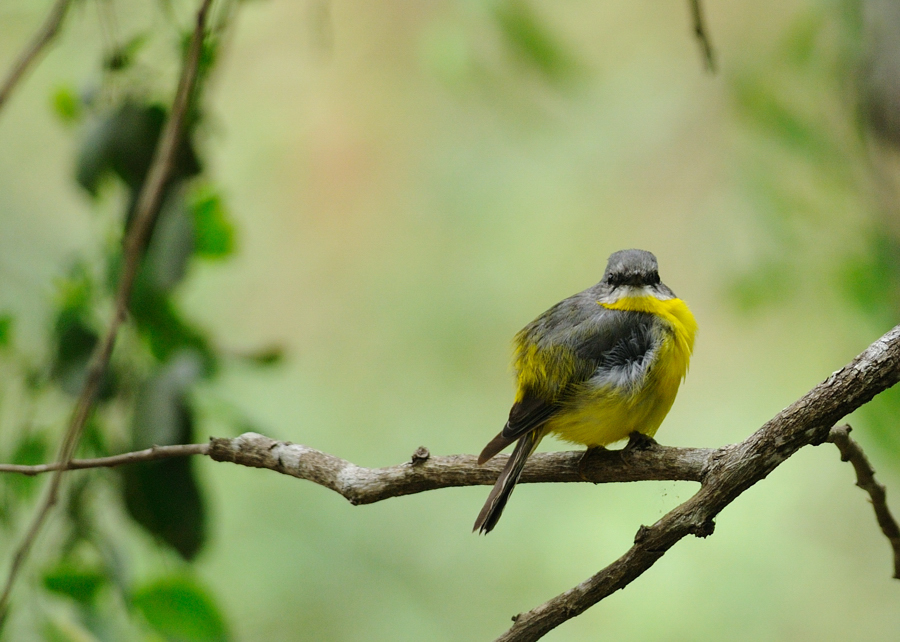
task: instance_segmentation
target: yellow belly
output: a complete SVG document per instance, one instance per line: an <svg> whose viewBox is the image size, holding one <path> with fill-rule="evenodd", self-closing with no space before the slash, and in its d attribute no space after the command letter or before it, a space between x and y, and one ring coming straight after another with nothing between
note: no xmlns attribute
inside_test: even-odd
<svg viewBox="0 0 900 642"><path fill-rule="evenodd" d="M634 431L653 436L670 410L682 381L687 372L697 327L696 322L686 305L679 299L664 301L647 297L621 299L612 304L600 304L611 309L651 312L661 318L669 329L657 352L655 360L649 367L643 384L629 390L616 389L609 386L592 388L587 385L567 403L567 407L545 424L544 433L553 433L562 440L589 446L604 446L626 438Z"/></svg>

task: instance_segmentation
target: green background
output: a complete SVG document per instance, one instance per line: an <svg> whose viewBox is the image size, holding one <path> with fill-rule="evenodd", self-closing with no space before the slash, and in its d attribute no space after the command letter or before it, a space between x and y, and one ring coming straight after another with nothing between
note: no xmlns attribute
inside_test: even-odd
<svg viewBox="0 0 900 642"><path fill-rule="evenodd" d="M684 1L534 2L535 13L554 40L551 58L529 58L497 35L497 23L487 2L270 1L243 4L208 89L204 147L238 228L238 256L228 263L196 264L178 297L190 317L211 331L219 346L237 353L282 344L288 357L278 369L229 366L200 396L210 404L223 398L242 410L266 435L318 448L367 467L402 463L422 444L434 454L475 453L502 427L513 395L508 355L512 334L553 303L598 281L611 251L636 246L656 253L663 281L688 302L701 326L690 374L657 439L668 445L713 447L740 441L891 327L862 317L842 298L831 277L846 256L864 251L872 214L851 191L818 191L815 158L772 144L745 116L747 78L776 83L822 118L813 131L836 135L821 123L840 118L844 98L826 79L781 68L779 48L794 25L819 19L827 39L836 2L707 2L709 23L721 73L704 73ZM197 463L211 506L211 540L196 564L238 640L486 640L502 633L512 617L573 586L623 554L641 524L650 524L694 492L690 483L521 486L493 534L479 538L469 532L488 488L442 490L355 508L330 491L296 479L204 460ZM900 628L900 586L891 576L889 548L851 471L831 445L803 450L723 512L711 539L683 541L633 584L547 636L546 640L894 640ZM76 138L51 112L50 97L59 85L87 83L103 42L93 3L77 3L61 38L0 114L0 307L15 312L24 352L43 355L55 280L73 255L95 256L110 227L71 179ZM752 177L769 172L825 201L782 235ZM0 59L5 69L41 20L48 4L15 0L0 7ZM900 464L859 424L855 432L894 500L900 492ZM772 256L797 258L775 263L778 277L755 284L754 296L772 305L747 305L739 284ZM152 23L152 10L118 2L119 30ZM174 564L167 554L135 554L136 575L150 577ZM235 431L210 413L197 428L199 435L230 436ZM61 399L55 421L64 423L69 403ZM24 599L30 609L52 609L37 598ZM159 78L173 79L176 69L160 66Z"/></svg>

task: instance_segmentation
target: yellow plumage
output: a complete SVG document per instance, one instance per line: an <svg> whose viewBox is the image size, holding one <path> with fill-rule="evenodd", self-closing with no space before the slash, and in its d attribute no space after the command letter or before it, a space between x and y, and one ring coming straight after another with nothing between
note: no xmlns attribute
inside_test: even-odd
<svg viewBox="0 0 900 642"><path fill-rule="evenodd" d="M563 440L592 447L606 446L637 432L653 437L669 411L687 371L698 325L686 304L659 280L655 256L642 250L626 250L612 254L602 282L555 305L515 335L514 363L517 387L515 401L505 428L483 449L478 463L486 461L515 440L517 446L478 517L474 528L486 533L494 527L527 459L545 435L552 433Z"/></svg>
<svg viewBox="0 0 900 642"><path fill-rule="evenodd" d="M608 309L651 313L664 320L671 330L661 341L654 365L648 373L648 379L644 386L631 391L605 387L586 390L567 404L567 408L544 424L544 434L551 433L565 441L590 447L603 446L625 439L634 431L653 437L671 408L681 383L687 373L697 327L696 321L687 306L680 298L663 301L650 297L626 297L613 304L599 304ZM533 379L533 372L524 376L525 382Z"/></svg>

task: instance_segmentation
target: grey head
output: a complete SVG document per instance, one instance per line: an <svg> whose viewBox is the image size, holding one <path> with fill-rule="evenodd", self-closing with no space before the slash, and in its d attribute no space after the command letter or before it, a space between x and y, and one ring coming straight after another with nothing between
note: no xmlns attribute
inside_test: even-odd
<svg viewBox="0 0 900 642"><path fill-rule="evenodd" d="M605 303L613 303L621 297L632 296L651 296L664 300L675 298L675 293L660 281L656 257L651 252L635 249L629 249L613 253L610 257L602 280L593 289L593 294Z"/></svg>
<svg viewBox="0 0 900 642"><path fill-rule="evenodd" d="M633 249L616 251L609 257L607 266L601 283L615 287L624 285L634 287L651 286L659 284L658 266L656 257L651 253L643 250Z"/></svg>

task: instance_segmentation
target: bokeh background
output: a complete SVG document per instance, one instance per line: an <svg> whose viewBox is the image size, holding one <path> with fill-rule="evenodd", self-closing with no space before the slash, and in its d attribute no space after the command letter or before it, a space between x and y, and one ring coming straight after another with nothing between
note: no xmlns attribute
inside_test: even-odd
<svg viewBox="0 0 900 642"><path fill-rule="evenodd" d="M193 393L196 438L236 435L246 427L372 466L399 464L422 444L435 454L478 452L503 424L513 395L508 352L512 335L549 305L598 281L611 251L635 246L657 254L663 280L690 305L701 326L690 374L657 439L668 445L714 447L741 440L895 324L897 312L891 138L867 120L866 62L887 20L870 17L891 4L807 0L704 3L719 72L705 73L686 2L653 0L586 2L268 0L239 4L204 93L205 119L196 139L234 225L236 253L226 261L193 260L173 297L186 317L210 334L219 350L237 355L277 346L285 356L272 367L231 359ZM512 617L573 586L623 554L641 524L650 524L694 492L689 483L521 486L490 537L469 532L488 488L448 489L355 508L330 491L296 479L204 460L194 463L208 506L208 540L190 568L218 606L233 640L486 640L502 633ZM803 450L724 511L711 538L683 541L631 586L547 635L547 640L894 640L900 630L900 585L891 578L890 550L849 467L828 445ZM161 52L172 50L171 22L189 28L191 4L108 1L76 2L58 41L0 113L0 307L14 318L14 343L4 352L4 378L20 374L19 363L47 359L58 285L75 259L94 261L121 231L121 192L95 201L72 179L84 125L62 122L52 104L62 86L89 92L110 41L148 32ZM44 619L103 640L103 628L40 586L40 571L53 560L57 516L20 583L7 640L45 639ZM132 555L122 562L132 577L145 580L185 565L125 518L120 499L112 492L93 496ZM894 404L851 419L896 508L900 485ZM0 60L6 69L44 16L49 3L8 0L0 6ZM178 69L174 59L147 50L144 79L165 99ZM72 401L62 395L40 402L40 421L58 435ZM1 416L7 441L21 414L6 383ZM6 560L29 511L23 508L0 536ZM114 602L94 614L116 620Z"/></svg>

